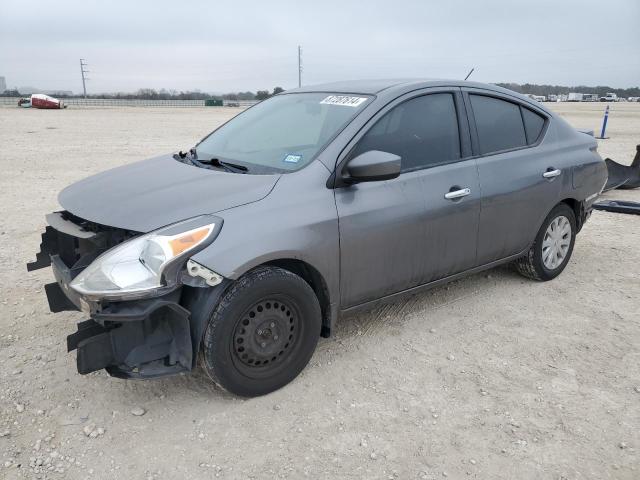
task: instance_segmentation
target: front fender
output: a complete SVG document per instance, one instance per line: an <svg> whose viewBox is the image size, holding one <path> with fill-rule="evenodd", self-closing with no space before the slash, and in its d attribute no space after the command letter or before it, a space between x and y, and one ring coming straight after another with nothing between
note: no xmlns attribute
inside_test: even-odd
<svg viewBox="0 0 640 480"><path fill-rule="evenodd" d="M225 222L219 235L211 245L193 256L193 260L227 278L235 280L254 267L277 260L299 260L313 267L322 276L332 303L339 298L339 238L338 221L333 191L325 186L329 171L317 160L300 171L282 176L272 193L261 201L217 213Z"/></svg>

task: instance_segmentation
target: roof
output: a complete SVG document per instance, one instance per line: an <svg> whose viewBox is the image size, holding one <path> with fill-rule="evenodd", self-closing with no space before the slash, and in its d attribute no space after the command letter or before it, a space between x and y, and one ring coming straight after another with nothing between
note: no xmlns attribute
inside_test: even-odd
<svg viewBox="0 0 640 480"><path fill-rule="evenodd" d="M288 90L288 92L313 92L322 91L340 93L351 93L374 94L386 89L393 87L421 81L413 79L372 79L368 80L352 80L335 82L306 86L300 88Z"/></svg>
<svg viewBox="0 0 640 480"><path fill-rule="evenodd" d="M284 93L317 92L364 94L374 95L384 91L390 95L396 95L422 88L443 86L466 87L489 90L509 95L525 101L549 113L547 109L536 101L514 91L510 90L490 84L452 79L373 79L369 80L353 80L336 82L305 86L299 88L288 90Z"/></svg>

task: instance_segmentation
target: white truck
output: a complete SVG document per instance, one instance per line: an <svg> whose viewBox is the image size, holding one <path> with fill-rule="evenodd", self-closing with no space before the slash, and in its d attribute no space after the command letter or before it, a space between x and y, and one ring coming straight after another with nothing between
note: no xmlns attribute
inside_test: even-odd
<svg viewBox="0 0 640 480"><path fill-rule="evenodd" d="M618 101L618 98L616 94L614 93L607 93L605 96L601 97L600 96L600 101L603 102L614 102Z"/></svg>

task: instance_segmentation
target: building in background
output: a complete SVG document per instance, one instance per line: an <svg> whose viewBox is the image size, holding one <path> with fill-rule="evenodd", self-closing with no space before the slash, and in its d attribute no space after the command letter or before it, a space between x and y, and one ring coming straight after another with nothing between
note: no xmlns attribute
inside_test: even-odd
<svg viewBox="0 0 640 480"><path fill-rule="evenodd" d="M6 84L6 80L4 76L0 76L0 93L4 92L7 89Z"/></svg>

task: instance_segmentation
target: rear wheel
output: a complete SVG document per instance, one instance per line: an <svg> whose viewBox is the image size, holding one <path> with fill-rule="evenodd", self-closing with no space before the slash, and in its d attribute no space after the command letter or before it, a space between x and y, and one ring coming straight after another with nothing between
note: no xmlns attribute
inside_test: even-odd
<svg viewBox="0 0 640 480"><path fill-rule="evenodd" d="M321 330L321 316L319 302L312 288L300 277L286 270L275 267L261 267L243 276L226 292L211 316L204 337L203 355L204 367L210 377L219 385L234 394L250 397L265 394L280 388L295 378L306 365L314 352Z"/></svg>
<svg viewBox="0 0 640 480"><path fill-rule="evenodd" d="M522 257L515 262L516 269L526 277L540 281L548 281L559 275L565 268L572 254L577 230L574 211L568 205L561 203L552 210L543 223L530 250Z"/></svg>

